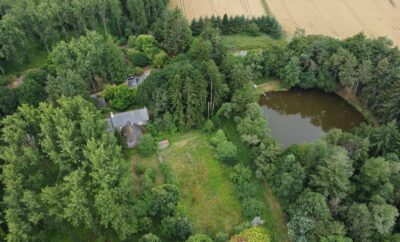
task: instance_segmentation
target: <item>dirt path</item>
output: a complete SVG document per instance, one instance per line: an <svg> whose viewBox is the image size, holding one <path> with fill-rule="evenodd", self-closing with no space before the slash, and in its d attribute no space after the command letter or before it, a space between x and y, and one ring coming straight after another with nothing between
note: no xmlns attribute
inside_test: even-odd
<svg viewBox="0 0 400 242"><path fill-rule="evenodd" d="M282 210L278 202L274 196L271 189L267 183L264 183L265 191L266 189L265 198L268 203L270 207L270 210L274 220L276 221L276 226L277 224L276 230L281 236L281 240L278 242L290 242L289 236L288 235L286 216Z"/></svg>

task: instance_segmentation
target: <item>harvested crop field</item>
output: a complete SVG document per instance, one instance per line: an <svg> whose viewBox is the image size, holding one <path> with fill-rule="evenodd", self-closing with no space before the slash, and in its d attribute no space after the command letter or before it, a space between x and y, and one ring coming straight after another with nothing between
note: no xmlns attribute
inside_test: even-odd
<svg viewBox="0 0 400 242"><path fill-rule="evenodd" d="M220 16L222 17L225 13L229 16L243 15L248 17L265 15L266 12L261 0L169 0L169 8L173 9L177 7L182 9L185 15L190 22L193 19L203 17Z"/></svg>
<svg viewBox="0 0 400 242"><path fill-rule="evenodd" d="M305 29L306 34L321 34L336 37L341 39L349 37L357 33L362 32L371 37L386 36L393 40L395 44L400 45L400 0L268 0L268 6L273 15L275 16L289 35L294 33L297 28Z"/></svg>

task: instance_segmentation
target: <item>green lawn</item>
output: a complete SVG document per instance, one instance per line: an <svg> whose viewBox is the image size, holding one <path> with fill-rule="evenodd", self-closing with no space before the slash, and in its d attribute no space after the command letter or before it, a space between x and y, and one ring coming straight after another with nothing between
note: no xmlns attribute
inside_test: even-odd
<svg viewBox="0 0 400 242"><path fill-rule="evenodd" d="M262 50L270 48L273 44L282 41L286 41L284 40L279 40L273 39L267 35L266 34L262 34L258 36L251 36L244 34L237 34L233 35L228 35L222 36L223 40L227 46L231 49L236 51L245 50L249 50L262 49Z"/></svg>

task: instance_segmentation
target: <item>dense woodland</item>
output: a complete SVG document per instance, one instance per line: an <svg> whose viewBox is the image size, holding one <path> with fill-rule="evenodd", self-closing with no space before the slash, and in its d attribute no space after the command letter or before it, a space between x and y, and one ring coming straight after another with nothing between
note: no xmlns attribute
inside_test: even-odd
<svg viewBox="0 0 400 242"><path fill-rule="evenodd" d="M268 49L250 52L245 56L235 56L223 41L222 35L237 33L253 35L263 33L277 39L282 35L280 25L270 16L250 20L243 17L200 19L189 24L179 10L167 11L164 0L72 0L23 0L19 1L0 1L0 71L5 75L12 67L26 64L38 49L49 53L45 64L24 74L24 82L14 90L7 85L11 76L1 75L0 98L2 187L1 185L0 241L139 241L143 242L172 241L210 242L271 241L268 230L243 224L237 230L205 235L196 233L188 216L178 206L182 193L168 164L160 166L166 182L153 188L152 171L141 171L145 181L140 194L133 193L128 151L119 135L107 133L104 117L110 110L123 111L138 106L150 109L152 119L137 151L144 156L155 155L157 136L198 129L211 135L210 144L215 148L217 160L234 168L228 179L234 184L244 217L249 221L258 215L263 204L256 197L255 179L267 181L287 215L289 235L293 241L349 242L400 241L400 152L400 51L386 38L371 39L361 34L342 41L325 36L306 36L300 31L291 41L277 41ZM345 90L357 97L367 113L371 112L379 123L363 124L349 133L331 129L321 140L284 149L270 136L267 122L258 105L259 94L253 83L267 78L279 78L285 87L315 88L330 92ZM221 130L228 122L233 122L240 139L249 151L253 162L248 165L238 164L238 149ZM152 74L136 89L132 90L121 84L130 75L143 73L143 66L153 66ZM101 110L96 109L89 95L100 91L111 107Z"/></svg>

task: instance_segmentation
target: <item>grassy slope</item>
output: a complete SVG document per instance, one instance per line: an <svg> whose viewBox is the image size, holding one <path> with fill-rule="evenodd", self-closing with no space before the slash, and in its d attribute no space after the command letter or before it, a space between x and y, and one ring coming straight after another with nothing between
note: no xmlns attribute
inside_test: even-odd
<svg viewBox="0 0 400 242"><path fill-rule="evenodd" d="M182 193L182 201L180 206L188 215L194 224L195 232L208 234L212 235L220 231L231 231L239 224L247 220L241 216L241 206L239 201L235 194L234 187L229 180L228 177L233 167L219 162L214 158L215 151L209 144L209 136L202 133L194 131L170 138L171 146L165 150L161 151L161 155L165 161L169 163L178 179ZM274 241L279 242L288 242L285 217L267 185L260 181L257 181L258 191L257 198L265 203L265 207L261 216L265 219L265 226L270 232ZM224 129L229 139L237 145L240 151L239 156L240 162L250 165L251 159L251 155L247 148L241 141L239 136L237 135L234 122L233 121L226 124ZM161 175L157 167L158 161L156 156L148 158L144 158L134 152L133 156L134 164L138 162L151 167L155 168L157 175ZM157 178L157 184L162 183L162 178Z"/></svg>

